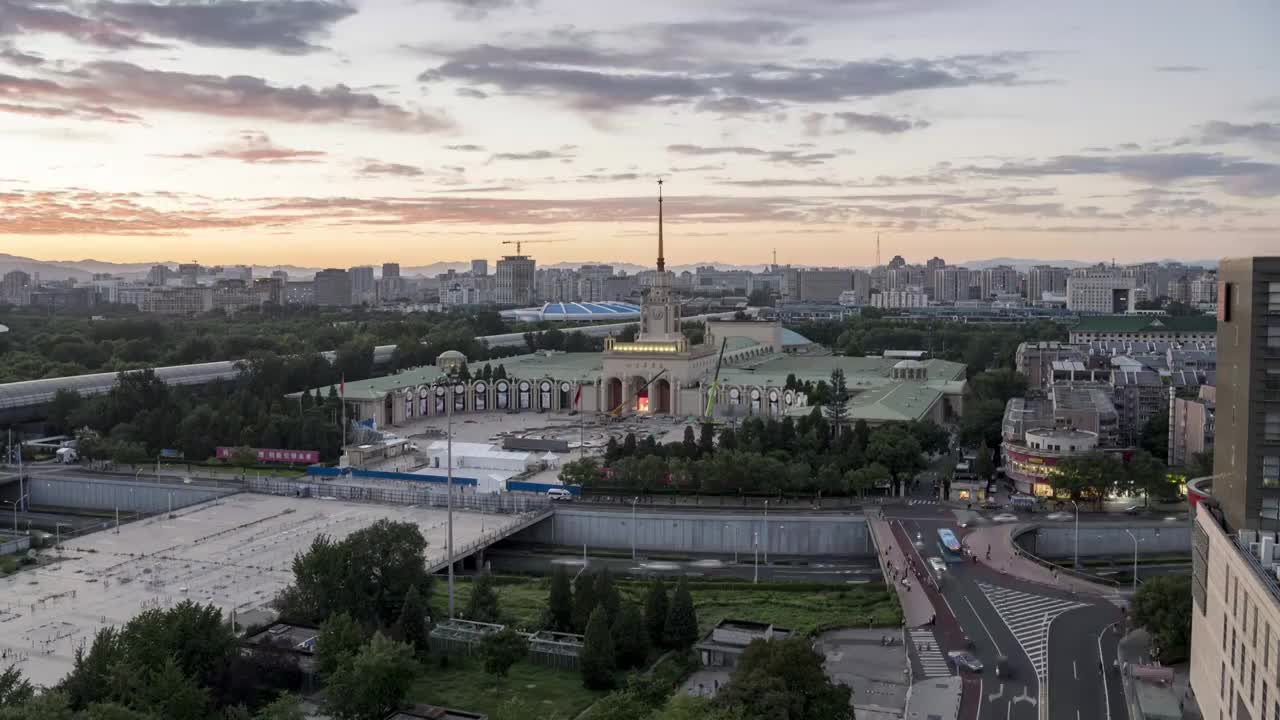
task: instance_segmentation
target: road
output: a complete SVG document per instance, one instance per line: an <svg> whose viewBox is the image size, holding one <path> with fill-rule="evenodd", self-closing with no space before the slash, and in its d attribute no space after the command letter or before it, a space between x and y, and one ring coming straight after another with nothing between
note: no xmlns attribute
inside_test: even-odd
<svg viewBox="0 0 1280 720"><path fill-rule="evenodd" d="M967 674L960 717L964 720L1128 720L1119 676L1108 660L1115 657L1118 636L1111 626L1120 619L1120 609L1102 598L1075 594L1011 577L980 562L966 560L949 562L946 571L937 575L937 592L925 586L939 612L932 632L939 645L921 651L921 641L927 642L927 627L911 631L917 672L925 672L927 663L936 668L940 649L952 650L972 642L972 652L984 663L982 674ZM919 567L927 567L929 557L946 557L937 542L937 529L947 527L963 539L968 532L958 526L953 511L919 496L885 508L885 516L895 527L899 539L912 545ZM1000 655L1008 659L1010 677L997 678L993 670Z"/></svg>

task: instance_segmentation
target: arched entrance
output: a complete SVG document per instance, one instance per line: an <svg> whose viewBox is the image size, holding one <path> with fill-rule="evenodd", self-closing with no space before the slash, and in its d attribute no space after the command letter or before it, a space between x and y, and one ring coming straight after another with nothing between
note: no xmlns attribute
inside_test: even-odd
<svg viewBox="0 0 1280 720"><path fill-rule="evenodd" d="M634 376L630 382L630 392L628 400L633 406L636 412L641 413L651 413L650 394L652 387L646 385L647 381L643 376Z"/></svg>
<svg viewBox="0 0 1280 720"><path fill-rule="evenodd" d="M394 422L394 399L392 394L388 393L384 398L385 425L392 425Z"/></svg>
<svg viewBox="0 0 1280 720"><path fill-rule="evenodd" d="M653 390L653 394L654 400L651 404L653 412L661 414L669 414L672 412L671 383L665 378L660 378L650 386Z"/></svg>
<svg viewBox="0 0 1280 720"><path fill-rule="evenodd" d="M623 386L621 378L610 378L607 383L607 390L606 394L607 400L607 407L603 410L611 412L619 408L623 401Z"/></svg>

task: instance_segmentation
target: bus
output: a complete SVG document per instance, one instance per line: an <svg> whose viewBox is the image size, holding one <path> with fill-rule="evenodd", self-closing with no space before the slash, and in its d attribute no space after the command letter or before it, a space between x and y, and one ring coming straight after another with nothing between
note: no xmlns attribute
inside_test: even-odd
<svg viewBox="0 0 1280 720"><path fill-rule="evenodd" d="M956 536L950 529L944 528L940 528L937 532L941 546L945 551L954 555L962 555L962 547Z"/></svg>

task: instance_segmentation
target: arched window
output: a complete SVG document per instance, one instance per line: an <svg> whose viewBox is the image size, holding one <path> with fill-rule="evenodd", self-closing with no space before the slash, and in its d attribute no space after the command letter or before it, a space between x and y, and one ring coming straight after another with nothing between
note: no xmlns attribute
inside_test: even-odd
<svg viewBox="0 0 1280 720"><path fill-rule="evenodd" d="M483 411L487 409L487 386L485 382L481 381L477 381L473 386L474 398L473 404L476 411Z"/></svg>
<svg viewBox="0 0 1280 720"><path fill-rule="evenodd" d="M445 398L446 390L444 386L438 385L435 388L435 415L442 415L446 413L446 403Z"/></svg>
<svg viewBox="0 0 1280 720"><path fill-rule="evenodd" d="M752 414L761 412L761 392L759 388L752 388L750 391L750 397L751 401L750 405Z"/></svg>
<svg viewBox="0 0 1280 720"><path fill-rule="evenodd" d="M510 408L510 383L504 379L495 383L496 399L496 408L499 410L506 410Z"/></svg>
<svg viewBox="0 0 1280 720"><path fill-rule="evenodd" d="M414 398L412 390L408 390L403 393L404 413L405 420L408 420L414 417Z"/></svg>
<svg viewBox="0 0 1280 720"><path fill-rule="evenodd" d="M729 389L729 399L731 404L736 405L741 404L741 393L739 389L735 387Z"/></svg>
<svg viewBox="0 0 1280 720"><path fill-rule="evenodd" d="M457 412L465 411L466 402L466 388L465 384L459 383L454 386L454 411Z"/></svg>
<svg viewBox="0 0 1280 720"><path fill-rule="evenodd" d="M551 408L551 396L552 386L551 382L543 380L539 386L539 408L545 410Z"/></svg>
<svg viewBox="0 0 1280 720"><path fill-rule="evenodd" d="M769 412L771 415L775 415L779 414L780 408L779 401L780 403L780 395L777 389L770 389L768 393L769 407Z"/></svg>
<svg viewBox="0 0 1280 720"><path fill-rule="evenodd" d="M517 408L522 410L531 408L532 394L532 386L530 382L526 381L520 381L518 385L518 403Z"/></svg>

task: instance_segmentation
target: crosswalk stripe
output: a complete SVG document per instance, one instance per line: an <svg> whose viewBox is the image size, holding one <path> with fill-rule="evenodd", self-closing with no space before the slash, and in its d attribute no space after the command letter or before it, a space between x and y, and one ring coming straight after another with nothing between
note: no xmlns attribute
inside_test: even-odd
<svg viewBox="0 0 1280 720"><path fill-rule="evenodd" d="M946 677L951 675L951 668L939 648L936 637L931 630L921 629L913 629L908 632L925 678Z"/></svg>
<svg viewBox="0 0 1280 720"><path fill-rule="evenodd" d="M1038 679L1044 682L1047 669L1047 629L1054 618L1066 612L1087 606L1081 603L1012 590L979 582L978 586L1016 640L1032 664Z"/></svg>

